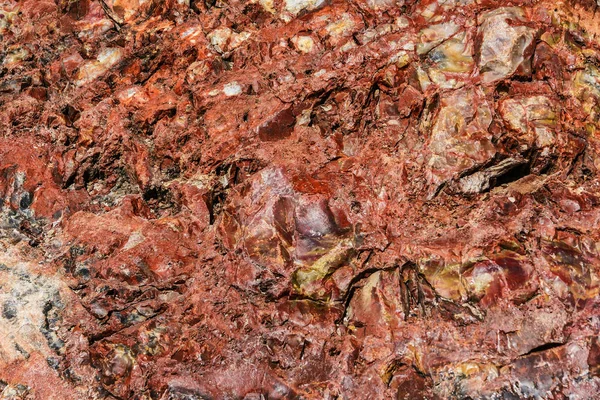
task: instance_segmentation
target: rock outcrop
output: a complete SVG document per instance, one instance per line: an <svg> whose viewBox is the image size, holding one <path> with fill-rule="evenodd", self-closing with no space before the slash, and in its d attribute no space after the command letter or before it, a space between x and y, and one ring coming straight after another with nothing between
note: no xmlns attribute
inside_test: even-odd
<svg viewBox="0 0 600 400"><path fill-rule="evenodd" d="M0 5L0 399L243 399L597 399L600 395L600 19L596 1L396 0L5 0Z"/></svg>

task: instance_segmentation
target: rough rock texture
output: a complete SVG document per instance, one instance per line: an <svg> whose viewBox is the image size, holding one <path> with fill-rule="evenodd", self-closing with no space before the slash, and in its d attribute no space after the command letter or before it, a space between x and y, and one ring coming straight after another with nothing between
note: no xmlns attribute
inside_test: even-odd
<svg viewBox="0 0 600 400"><path fill-rule="evenodd" d="M600 399L600 5L594 1L402 0L5 0L0 3L0 394L2 399L583 399Z"/></svg>

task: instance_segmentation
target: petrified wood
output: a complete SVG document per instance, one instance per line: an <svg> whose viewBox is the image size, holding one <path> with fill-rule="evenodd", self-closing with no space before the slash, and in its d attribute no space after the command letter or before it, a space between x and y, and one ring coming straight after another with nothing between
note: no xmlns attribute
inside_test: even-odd
<svg viewBox="0 0 600 400"><path fill-rule="evenodd" d="M0 6L0 399L242 399L600 399L600 1L500 0L4 0Z"/></svg>

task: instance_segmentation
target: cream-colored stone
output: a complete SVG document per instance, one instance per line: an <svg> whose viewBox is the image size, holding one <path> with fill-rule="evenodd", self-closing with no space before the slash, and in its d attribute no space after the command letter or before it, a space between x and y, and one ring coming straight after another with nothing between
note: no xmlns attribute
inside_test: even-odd
<svg viewBox="0 0 600 400"><path fill-rule="evenodd" d="M124 51L120 48L108 48L101 51L95 60L88 62L81 67L77 75L75 82L76 86L81 86L96 79L105 73L123 59Z"/></svg>
<svg viewBox="0 0 600 400"><path fill-rule="evenodd" d="M312 10L322 5L326 0L285 0L285 9L290 13L295 15L299 13L300 11L305 10Z"/></svg>
<svg viewBox="0 0 600 400"><path fill-rule="evenodd" d="M297 50L303 53L308 53L312 52L315 46L314 41L310 36L297 36L292 39L292 42Z"/></svg>

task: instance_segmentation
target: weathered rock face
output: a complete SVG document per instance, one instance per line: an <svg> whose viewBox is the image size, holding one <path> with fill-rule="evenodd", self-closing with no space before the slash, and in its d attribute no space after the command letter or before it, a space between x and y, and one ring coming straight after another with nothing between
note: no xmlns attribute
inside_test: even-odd
<svg viewBox="0 0 600 400"><path fill-rule="evenodd" d="M595 1L454 1L192 0L8 0L0 8L0 399L433 399L600 398L600 18Z"/></svg>

